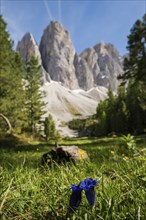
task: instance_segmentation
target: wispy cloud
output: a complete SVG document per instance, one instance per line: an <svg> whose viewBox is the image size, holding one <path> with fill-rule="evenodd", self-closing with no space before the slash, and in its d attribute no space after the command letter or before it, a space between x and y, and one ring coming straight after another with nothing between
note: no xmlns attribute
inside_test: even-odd
<svg viewBox="0 0 146 220"><path fill-rule="evenodd" d="M73 42L75 47L79 44L80 44L80 38L81 40L81 45L84 38L85 36L82 37L81 32L82 34L82 29L88 30L87 29L86 25L83 25L84 22L85 24L85 16L88 10L88 6L90 2L88 1L80 1L80 3L77 1L65 1L67 2L62 2L62 20L65 27L69 30L71 37L71 38Z"/></svg>
<svg viewBox="0 0 146 220"><path fill-rule="evenodd" d="M51 11L46 0L43 0L45 7L49 16L49 19L52 20L53 20L53 18L51 12Z"/></svg>
<svg viewBox="0 0 146 220"><path fill-rule="evenodd" d="M60 23L62 19L61 14L61 0L58 0L58 16Z"/></svg>
<svg viewBox="0 0 146 220"><path fill-rule="evenodd" d="M21 1L11 0L0 0L1 4L1 12L5 20L8 24L8 29L11 39L15 41L15 46L22 37L28 31L32 32L35 38L39 42L42 35L43 29L47 26L49 21L54 19L58 19L70 33L71 38L75 46L76 50L80 53L83 49L87 47L92 46L102 40L106 42L110 42L116 45L120 50L123 54L125 50L125 46L127 42L126 36L129 34L130 29L136 20L136 19L140 19L145 12L145 0L137 1L110 1L72 0L30 0L32 1L25 0Z"/></svg>
<svg viewBox="0 0 146 220"><path fill-rule="evenodd" d="M22 12L21 14L19 13L17 14L17 18L16 20L16 15L10 10L8 9L10 8L5 5L6 4L1 4L2 8L1 6L1 12L5 21L6 21L7 25L7 29L10 34L11 39L14 41L14 47L16 47L18 41L21 39L25 32L23 29L23 27L21 23L25 18L25 17ZM4 3L3 1L2 3Z"/></svg>

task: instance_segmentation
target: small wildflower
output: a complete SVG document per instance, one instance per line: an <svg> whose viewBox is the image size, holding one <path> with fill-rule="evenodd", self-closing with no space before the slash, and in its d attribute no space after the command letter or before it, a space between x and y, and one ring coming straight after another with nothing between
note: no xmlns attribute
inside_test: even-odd
<svg viewBox="0 0 146 220"><path fill-rule="evenodd" d="M78 184L78 186L74 185L71 185L72 193L70 197L69 206L69 212L72 211L73 211L80 205L81 199L81 194L82 190L79 186Z"/></svg>
<svg viewBox="0 0 146 220"><path fill-rule="evenodd" d="M85 192L86 197L88 202L91 208L92 207L93 207L95 203L95 194L94 187L100 182L96 180L93 180L92 178L88 178L84 180L85 181L80 182L78 186L74 185L71 185L72 191L72 193L70 197L69 207L69 211L74 210L80 205L81 201L81 195L83 189Z"/></svg>
<svg viewBox="0 0 146 220"><path fill-rule="evenodd" d="M113 151L111 151L111 154L114 155L116 153Z"/></svg>
<svg viewBox="0 0 146 220"><path fill-rule="evenodd" d="M125 156L124 158L123 156L123 160L127 160L125 161L129 160L129 157Z"/></svg>
<svg viewBox="0 0 146 220"><path fill-rule="evenodd" d="M84 159L84 158L86 154L87 153L83 150L79 149L78 152L79 156L80 154L80 159Z"/></svg>
<svg viewBox="0 0 146 220"><path fill-rule="evenodd" d="M93 178L89 178L87 179L86 179L82 182L80 184L80 188L82 188L85 192L85 194L89 204L91 207L94 206L95 202L95 194L94 187L100 182L96 180L91 179Z"/></svg>

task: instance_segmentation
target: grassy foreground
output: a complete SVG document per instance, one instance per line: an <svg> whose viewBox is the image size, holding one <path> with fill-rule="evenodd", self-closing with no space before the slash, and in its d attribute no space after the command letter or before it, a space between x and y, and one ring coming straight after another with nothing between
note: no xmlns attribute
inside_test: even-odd
<svg viewBox="0 0 146 220"><path fill-rule="evenodd" d="M88 139L71 139L62 141L58 144L69 145L76 145L85 150L86 150L90 158L90 162L79 163L76 166L72 164L68 164L60 166L55 164L50 168L41 166L41 158L42 154L49 151L53 146L45 143L34 143L29 146L10 147L4 146L0 148L0 219L7 220L26 220L30 219L35 220L50 220L77 219L94 220L98 219L105 220L112 220L117 219L121 220L125 219L130 220L146 220L146 137L142 138L137 138L136 143L137 149L133 155L129 155L122 153L118 153L119 146L122 146L122 140L118 138ZM70 184L78 184L78 183L89 177L101 181L95 188L96 194L96 200L95 207L91 210L86 200L84 194L83 196L81 204L74 214L70 215L67 215L69 200L71 193Z"/></svg>

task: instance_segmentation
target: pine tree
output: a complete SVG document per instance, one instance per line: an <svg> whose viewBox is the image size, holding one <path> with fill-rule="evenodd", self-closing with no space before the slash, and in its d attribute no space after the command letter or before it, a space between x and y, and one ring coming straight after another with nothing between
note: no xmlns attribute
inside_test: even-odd
<svg viewBox="0 0 146 220"><path fill-rule="evenodd" d="M133 85L130 81L128 85L127 92L126 103L128 111L128 122L129 132L140 133L142 132L144 125L144 112L141 106L141 104L139 98L140 91L141 87L140 88L139 82L137 85L133 86Z"/></svg>
<svg viewBox="0 0 146 220"><path fill-rule="evenodd" d="M116 132L121 134L129 132L128 131L128 112L126 100L127 94L125 88L126 87L119 87L118 89L118 93L116 99L116 105L115 109L116 117L116 121L117 127Z"/></svg>
<svg viewBox="0 0 146 220"><path fill-rule="evenodd" d="M127 117L128 112L126 104L126 98L125 89L123 88L119 88L118 93L117 95L113 95L113 93L111 89L109 89L108 94L108 98L105 100L99 103L98 107L97 105L96 115L98 119L98 134L102 135L106 135L110 133L115 132L118 134L124 133L127 132L127 127L128 115Z"/></svg>
<svg viewBox="0 0 146 220"><path fill-rule="evenodd" d="M7 26L5 22L2 17L1 15L0 18L0 43L1 47L0 52L0 113L7 117L9 120L11 124L13 129L21 129L22 117L23 117L22 113L23 101L23 87L22 83L23 71L23 64L19 54L18 53L13 51L12 46L13 48L13 43L10 38L10 37L6 29ZM2 129L6 129L4 123Z"/></svg>
<svg viewBox="0 0 146 220"><path fill-rule="evenodd" d="M146 15L145 13L142 19L143 20L137 20L133 26L131 30L130 34L128 37L128 44L127 48L129 52L128 58L125 59L124 64L124 75L123 76L118 77L122 79L124 84L127 82L128 87L127 92L127 108L129 112L129 127L130 131L141 131L145 128L146 128L146 78Z"/></svg>
<svg viewBox="0 0 146 220"><path fill-rule="evenodd" d="M55 138L56 134L55 122L54 121L51 115L49 113L49 116L45 118L44 125L44 131L46 138L47 142L50 138Z"/></svg>
<svg viewBox="0 0 146 220"><path fill-rule="evenodd" d="M131 32L129 36L128 37L128 44L127 48L129 52L129 57L125 59L124 66L124 75L120 77L122 78L124 82L128 79L132 79L134 83L135 82L140 81L144 83L146 86L146 13L143 17L142 22L141 20L137 20L131 30Z"/></svg>
<svg viewBox="0 0 146 220"><path fill-rule="evenodd" d="M41 119L42 117L45 112L44 110L45 104L42 99L44 98L44 94L40 89L40 78L41 76L40 71L40 67L38 64L38 59L33 56L32 56L27 64L26 69L26 84L25 89L26 97L25 95L26 100L25 107L27 124L26 126L28 131L33 134L36 134L38 130L37 127L38 125L38 128L41 123Z"/></svg>

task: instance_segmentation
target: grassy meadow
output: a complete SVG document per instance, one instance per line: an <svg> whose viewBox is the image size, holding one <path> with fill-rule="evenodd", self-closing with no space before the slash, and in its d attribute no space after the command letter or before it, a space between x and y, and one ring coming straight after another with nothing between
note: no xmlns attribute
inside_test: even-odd
<svg viewBox="0 0 146 220"><path fill-rule="evenodd" d="M113 138L94 138L96 139L81 138L61 140L58 145L76 145L82 149L86 150L91 161L81 162L75 165L71 164L59 165L54 163L51 167L41 167L41 156L53 147L53 143L37 142L32 141L28 144L21 144L14 147L12 142L7 145L3 144L0 149L0 219L5 220L61 220L65 219L80 220L117 220L146 220L146 136L141 136L131 140L131 145L126 145L122 138L115 137ZM71 191L70 184L79 184L79 182L90 177L101 182L95 187L96 195L96 199L95 206L91 209L87 202L84 193L81 204L74 214L67 214Z"/></svg>

